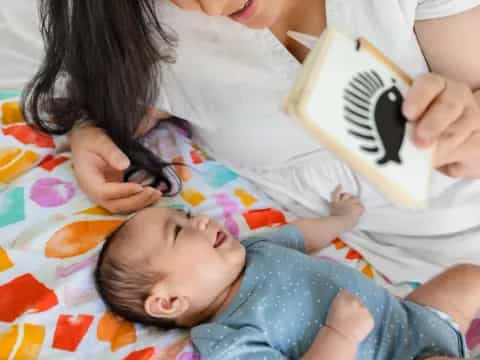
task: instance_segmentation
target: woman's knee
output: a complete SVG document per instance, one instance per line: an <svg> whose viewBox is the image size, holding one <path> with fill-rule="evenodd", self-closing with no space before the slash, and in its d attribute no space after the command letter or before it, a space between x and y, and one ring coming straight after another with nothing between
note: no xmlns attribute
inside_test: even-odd
<svg viewBox="0 0 480 360"><path fill-rule="evenodd" d="M480 281L480 265L478 265L467 263L462 263L453 266L447 270L447 272L453 274L458 277L458 275L462 279L476 281L476 280Z"/></svg>

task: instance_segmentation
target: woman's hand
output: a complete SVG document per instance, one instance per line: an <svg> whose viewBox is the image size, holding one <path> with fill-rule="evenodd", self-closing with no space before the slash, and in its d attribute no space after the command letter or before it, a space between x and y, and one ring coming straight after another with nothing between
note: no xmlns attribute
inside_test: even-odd
<svg viewBox="0 0 480 360"><path fill-rule="evenodd" d="M480 96L475 96L468 85L450 80L438 75L429 73L417 78L407 94L403 107L404 115L412 122L416 123L414 139L417 146L425 148L437 143L434 165L437 169L450 176L457 177L480 177Z"/></svg>
<svg viewBox="0 0 480 360"><path fill-rule="evenodd" d="M126 156L101 129L93 127L81 127L73 130L70 138L74 171L80 187L92 201L113 213L127 213L141 209L154 203L161 198L161 192L155 189L137 184L123 182L123 173L130 166L130 161Z"/></svg>

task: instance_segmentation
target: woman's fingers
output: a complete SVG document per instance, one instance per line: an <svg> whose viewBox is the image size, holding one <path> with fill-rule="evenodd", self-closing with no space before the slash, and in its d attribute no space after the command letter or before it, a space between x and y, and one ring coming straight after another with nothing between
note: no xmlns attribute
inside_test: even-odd
<svg viewBox="0 0 480 360"><path fill-rule="evenodd" d="M475 178L480 177L480 168L478 164L480 164L480 153L478 150L480 147L480 132L475 132L462 144L446 156L443 160L443 165L437 169L451 177L460 177Z"/></svg>
<svg viewBox="0 0 480 360"><path fill-rule="evenodd" d="M465 85L447 81L447 85L443 92L439 94L437 98L433 101L422 117L415 129L415 141L418 145L426 147L431 146L440 136L445 130L459 119L465 111L468 98L468 89Z"/></svg>
<svg viewBox="0 0 480 360"><path fill-rule="evenodd" d="M112 168L123 171L127 169L130 165L130 161L127 157L110 138L110 137L105 134L102 134L96 139L97 143L95 145L95 152L107 162Z"/></svg>
<svg viewBox="0 0 480 360"><path fill-rule="evenodd" d="M418 121L427 110L432 102L446 89L446 80L442 77L429 73L424 75L423 75L416 79L407 93L403 105L403 114L411 121Z"/></svg>
<svg viewBox="0 0 480 360"><path fill-rule="evenodd" d="M441 167L447 164L451 156L455 151L459 147L468 140L474 130L478 127L477 123L478 123L477 115L472 110L467 109L462 116L445 130L438 141L436 151L434 165L436 167Z"/></svg>
<svg viewBox="0 0 480 360"><path fill-rule="evenodd" d="M141 193L144 189L140 184L132 183L104 183L101 187L101 198L106 201L120 199L125 198Z"/></svg>
<svg viewBox="0 0 480 360"><path fill-rule="evenodd" d="M113 200L108 201L105 205L101 205L108 210L113 213L127 213L139 210L148 206L160 200L161 196L158 191L152 188L145 188L143 191L135 195L129 197Z"/></svg>

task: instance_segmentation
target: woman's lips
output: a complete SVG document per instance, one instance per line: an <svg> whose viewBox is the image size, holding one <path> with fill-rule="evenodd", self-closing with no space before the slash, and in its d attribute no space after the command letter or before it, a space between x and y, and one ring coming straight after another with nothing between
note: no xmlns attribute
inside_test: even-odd
<svg viewBox="0 0 480 360"><path fill-rule="evenodd" d="M249 0L245 6L245 7L229 16L232 20L239 22L242 22L247 20L253 15L254 9L254 5L256 1L257 0Z"/></svg>

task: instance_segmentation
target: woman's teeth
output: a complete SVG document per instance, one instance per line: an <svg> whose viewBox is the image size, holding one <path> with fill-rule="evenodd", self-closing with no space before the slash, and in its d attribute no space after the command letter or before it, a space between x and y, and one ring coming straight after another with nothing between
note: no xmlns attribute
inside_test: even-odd
<svg viewBox="0 0 480 360"><path fill-rule="evenodd" d="M251 0L246 0L244 3L243 7L239 10L232 14L232 15L236 15L240 13L247 8L250 4Z"/></svg>

